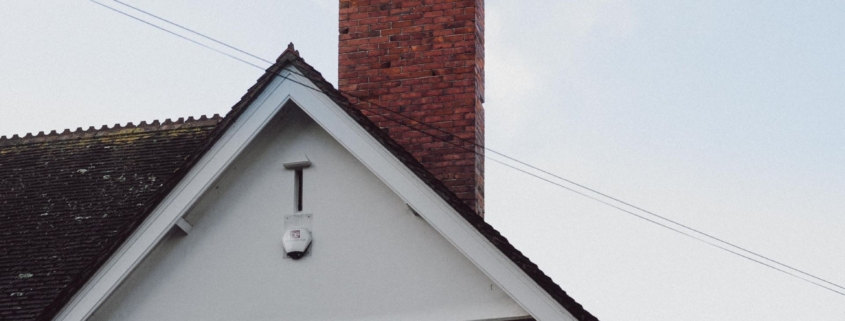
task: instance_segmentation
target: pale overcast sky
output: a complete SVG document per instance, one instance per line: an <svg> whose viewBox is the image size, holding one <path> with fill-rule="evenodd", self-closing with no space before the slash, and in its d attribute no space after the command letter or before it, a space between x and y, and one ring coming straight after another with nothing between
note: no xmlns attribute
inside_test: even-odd
<svg viewBox="0 0 845 321"><path fill-rule="evenodd" d="M845 2L631 1L486 1L487 146L845 286L845 57ZM710 247L489 161L486 176L487 219L579 302L602 320L845 320L845 297ZM220 113L224 114L263 72L85 1L2 0L0 10L0 135L5 135ZM126 1L271 60L291 41L305 58L335 84L337 76L337 3L333 0L295 1L149 1Z"/></svg>

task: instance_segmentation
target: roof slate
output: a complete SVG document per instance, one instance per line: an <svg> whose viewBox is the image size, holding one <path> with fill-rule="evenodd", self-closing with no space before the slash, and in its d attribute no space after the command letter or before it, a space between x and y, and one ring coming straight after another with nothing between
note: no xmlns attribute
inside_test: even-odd
<svg viewBox="0 0 845 321"><path fill-rule="evenodd" d="M120 126L98 130L93 129L51 134L0 139L0 320L29 320L52 317L44 312L53 311L80 287L108 255L130 223L143 214L142 208L207 136L221 118L203 119L160 123Z"/></svg>

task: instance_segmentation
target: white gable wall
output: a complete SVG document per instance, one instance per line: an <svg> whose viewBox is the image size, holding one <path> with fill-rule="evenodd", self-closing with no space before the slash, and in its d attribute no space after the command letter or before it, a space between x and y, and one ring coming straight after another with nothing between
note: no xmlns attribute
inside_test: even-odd
<svg viewBox="0 0 845 321"><path fill-rule="evenodd" d="M475 320L528 315L492 281L420 217L413 215L403 201L320 127L294 106L286 106L283 115L274 119L186 217L194 226L189 236L173 230L100 307L89 320L448 320ZM313 253L298 261L284 259L281 245L283 216L294 211L293 172L283 169L283 162L299 159L306 154L313 166L304 170L304 212L313 214Z"/></svg>

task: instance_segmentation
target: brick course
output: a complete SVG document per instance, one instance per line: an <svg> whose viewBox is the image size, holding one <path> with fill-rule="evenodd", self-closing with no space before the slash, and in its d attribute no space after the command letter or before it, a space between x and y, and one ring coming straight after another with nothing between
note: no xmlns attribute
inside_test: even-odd
<svg viewBox="0 0 845 321"><path fill-rule="evenodd" d="M483 177L484 167L483 148L475 147L484 145L484 111L482 106L484 94L484 0L340 0L339 39L339 89L367 116L407 150L431 172L479 214L483 217L484 199ZM424 134L405 125L426 130ZM421 121L440 130L436 130L415 121Z"/></svg>

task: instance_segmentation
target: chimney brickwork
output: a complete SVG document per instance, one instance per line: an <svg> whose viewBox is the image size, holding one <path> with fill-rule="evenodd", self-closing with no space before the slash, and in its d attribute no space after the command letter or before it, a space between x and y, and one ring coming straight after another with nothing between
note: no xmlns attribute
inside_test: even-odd
<svg viewBox="0 0 845 321"><path fill-rule="evenodd" d="M433 174L483 217L484 210L484 163L483 152L484 136L484 112L482 104L484 95L484 0L340 0L339 41L339 89L369 117L395 140L403 146ZM408 124L425 132L410 128ZM439 130L432 129L425 124L433 126Z"/></svg>

